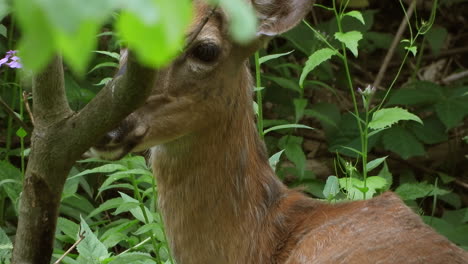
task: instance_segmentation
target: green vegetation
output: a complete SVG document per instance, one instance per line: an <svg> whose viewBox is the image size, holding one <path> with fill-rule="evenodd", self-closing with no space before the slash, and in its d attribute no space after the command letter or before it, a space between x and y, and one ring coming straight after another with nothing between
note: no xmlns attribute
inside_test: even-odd
<svg viewBox="0 0 468 264"><path fill-rule="evenodd" d="M343 200L367 199L392 189L430 225L455 243L468 250L468 203L467 130L468 103L467 51L446 52L460 47L467 35L461 35L459 21L447 17L446 13L464 14L466 1L439 0L430 5L417 6L415 14L406 4L335 1L319 1L312 14L293 30L272 41L267 49L259 51L252 60L255 84L257 127L271 154L270 162L281 179L290 186L302 186L312 196L334 203ZM55 1L0 0L0 59L0 95L0 100L5 103L0 109L0 263L9 263L12 249L11 239L16 233L19 201L30 150L31 133L34 122L28 114L31 101L30 74L43 68L56 52L61 52L69 68L65 71L66 96L73 110L82 109L110 80L119 65L119 47L129 45L144 65L159 66L169 63L183 48L184 29L190 20L191 1L145 0L133 1L84 1L62 0L58 6ZM62 263L173 263L165 236L164 225L156 207L157 185L143 157L134 155L116 162L88 159L75 164L69 174L61 198L60 214L55 237L54 261L64 256ZM209 1L218 4L232 14L231 33L236 40L247 43L252 37L256 27L252 10L234 1ZM397 43L391 63L383 62L402 19L407 30ZM380 81L375 79L382 64L388 67ZM76 242L80 243L69 252L64 254ZM357 4L364 5L365 9L356 9ZM18 49L18 54L6 52Z"/></svg>

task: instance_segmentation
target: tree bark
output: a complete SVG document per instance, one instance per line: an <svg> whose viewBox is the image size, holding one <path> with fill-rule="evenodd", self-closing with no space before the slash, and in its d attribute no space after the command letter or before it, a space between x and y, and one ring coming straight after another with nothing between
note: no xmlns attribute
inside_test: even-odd
<svg viewBox="0 0 468 264"><path fill-rule="evenodd" d="M50 264L61 195L68 173L77 159L108 131L114 127L124 118L144 102L152 88L156 75L156 70L140 65L130 52L127 62L127 71L121 76L117 76L84 108L78 112L73 112L70 108L65 95L63 67L61 57L55 57L44 71L35 76L33 82L33 109L36 121L31 140L31 150L20 202L19 219L13 252L12 263L19 264Z"/></svg>

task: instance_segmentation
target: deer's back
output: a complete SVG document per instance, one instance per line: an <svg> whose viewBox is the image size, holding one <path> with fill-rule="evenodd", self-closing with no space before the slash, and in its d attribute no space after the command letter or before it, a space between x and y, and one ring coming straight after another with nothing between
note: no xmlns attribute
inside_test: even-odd
<svg viewBox="0 0 468 264"><path fill-rule="evenodd" d="M370 200L353 202L334 205L323 204L318 207L312 205L309 212L305 201L297 201L303 209L290 217L297 219L291 226L289 245L285 246L285 251L280 254L281 263L289 264L304 263L337 264L396 263L400 264L407 263L468 263L468 253L453 244L430 228L394 194L389 192Z"/></svg>

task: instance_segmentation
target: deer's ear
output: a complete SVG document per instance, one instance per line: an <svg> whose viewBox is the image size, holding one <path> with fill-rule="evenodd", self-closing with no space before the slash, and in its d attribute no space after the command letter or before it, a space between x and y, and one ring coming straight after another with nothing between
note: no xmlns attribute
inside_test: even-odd
<svg viewBox="0 0 468 264"><path fill-rule="evenodd" d="M310 10L314 1L312 0L251 0L253 5L257 12L260 22L258 34L263 35L272 36L280 34L287 31L299 23Z"/></svg>

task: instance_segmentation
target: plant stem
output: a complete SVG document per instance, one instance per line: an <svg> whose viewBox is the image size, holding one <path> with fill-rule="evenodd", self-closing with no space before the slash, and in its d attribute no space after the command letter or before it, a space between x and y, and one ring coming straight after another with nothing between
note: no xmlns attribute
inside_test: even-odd
<svg viewBox="0 0 468 264"><path fill-rule="evenodd" d="M142 195L141 197L140 191L138 187L138 184L133 174L131 174L130 177L132 184L134 188L134 193L137 198L139 202L139 206L142 211L143 216L145 221L145 224L150 224L149 219L144 205ZM158 262L160 262L160 259L157 244L153 234L151 232L150 236L155 253L157 263ZM128 167L131 167L131 163L130 166Z"/></svg>
<svg viewBox="0 0 468 264"><path fill-rule="evenodd" d="M258 110L257 125L259 134L261 139L263 140L264 136L263 121L263 106L262 101L261 80L261 75L259 57L259 52L258 50L255 54L255 59L256 79L256 87L257 89L256 93Z"/></svg>
<svg viewBox="0 0 468 264"><path fill-rule="evenodd" d="M362 164L363 170L364 188L366 187L367 169L367 145L368 137L367 139L368 131L367 125L368 123L368 111L366 111L366 116L365 125L364 129L361 123L358 106L350 72L349 65L347 59L347 53L345 44L342 41L341 45L342 53L342 58L345 69L346 76L349 88L351 93L357 122L360 134L361 142ZM339 14L336 5L336 0L333 0L333 8L337 22L338 29L340 33L344 33L342 26L342 12L345 10L340 10ZM364 197L365 199L365 192Z"/></svg>

